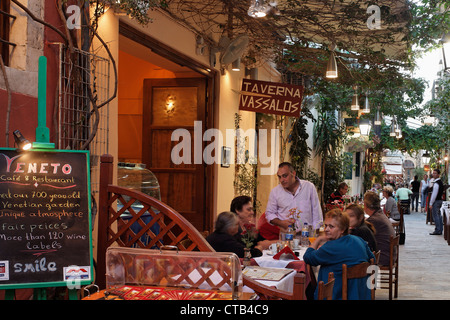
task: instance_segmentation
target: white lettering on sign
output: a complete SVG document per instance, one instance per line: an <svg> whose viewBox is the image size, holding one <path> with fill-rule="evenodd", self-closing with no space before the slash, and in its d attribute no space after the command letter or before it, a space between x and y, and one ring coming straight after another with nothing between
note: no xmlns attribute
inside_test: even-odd
<svg viewBox="0 0 450 320"><path fill-rule="evenodd" d="M51 262L47 263L45 257L36 260L32 263L15 263L14 266L14 272L17 273L25 273L29 272L33 273L40 272L44 272L48 271L53 272L57 270L55 262Z"/></svg>

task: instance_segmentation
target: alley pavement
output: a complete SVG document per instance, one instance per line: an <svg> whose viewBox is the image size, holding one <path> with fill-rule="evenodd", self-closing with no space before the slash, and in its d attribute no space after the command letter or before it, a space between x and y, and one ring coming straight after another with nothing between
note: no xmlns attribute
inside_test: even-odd
<svg viewBox="0 0 450 320"><path fill-rule="evenodd" d="M408 215L404 215L406 234L406 240L404 245L400 245L399 260L399 283L398 300L450 300L450 247L444 239L444 235L428 235L434 231L434 225L426 224L426 217L425 213L413 212ZM376 300L388 300L388 289L378 289L376 292Z"/></svg>

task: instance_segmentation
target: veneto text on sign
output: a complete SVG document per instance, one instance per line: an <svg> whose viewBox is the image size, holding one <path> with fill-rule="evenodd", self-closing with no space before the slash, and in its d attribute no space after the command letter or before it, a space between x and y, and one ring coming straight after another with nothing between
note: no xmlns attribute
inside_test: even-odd
<svg viewBox="0 0 450 320"><path fill-rule="evenodd" d="M303 95L303 86L294 85L247 79L243 79L240 95L239 106L239 110L250 111L271 114L284 115L294 117L300 117L301 106Z"/></svg>

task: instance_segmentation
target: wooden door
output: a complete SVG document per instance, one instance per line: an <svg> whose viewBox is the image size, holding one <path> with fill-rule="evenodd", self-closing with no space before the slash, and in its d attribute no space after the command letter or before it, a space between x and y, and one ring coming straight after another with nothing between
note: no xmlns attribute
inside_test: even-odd
<svg viewBox="0 0 450 320"><path fill-rule="evenodd" d="M143 141L142 158L148 169L154 173L159 181L162 201L172 207L186 218L200 231L207 229L207 223L205 171L206 165L202 160L200 164L194 162L194 121L201 121L203 135L206 125L206 80L202 78L183 78L179 79L144 79L143 121ZM190 132L191 142L191 163L174 164L171 158L172 149L182 141L171 141L172 132L178 129L185 129Z"/></svg>

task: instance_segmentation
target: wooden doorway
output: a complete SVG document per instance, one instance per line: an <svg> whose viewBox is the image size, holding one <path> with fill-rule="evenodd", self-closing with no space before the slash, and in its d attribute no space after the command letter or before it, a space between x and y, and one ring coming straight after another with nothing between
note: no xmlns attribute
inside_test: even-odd
<svg viewBox="0 0 450 320"><path fill-rule="evenodd" d="M205 180L206 166L204 162L194 164L194 121L201 121L202 127L202 135L206 127L206 112L207 108L206 93L206 86L207 80L203 78L175 78L171 79L144 79L143 106L143 130L142 159L148 169L154 173L159 181L162 201L172 207L190 221L199 231L208 230L210 222L210 213L207 209L207 184ZM190 163L175 164L171 158L172 150L180 141L171 141L172 132L178 129L186 129L191 135L191 159Z"/></svg>

